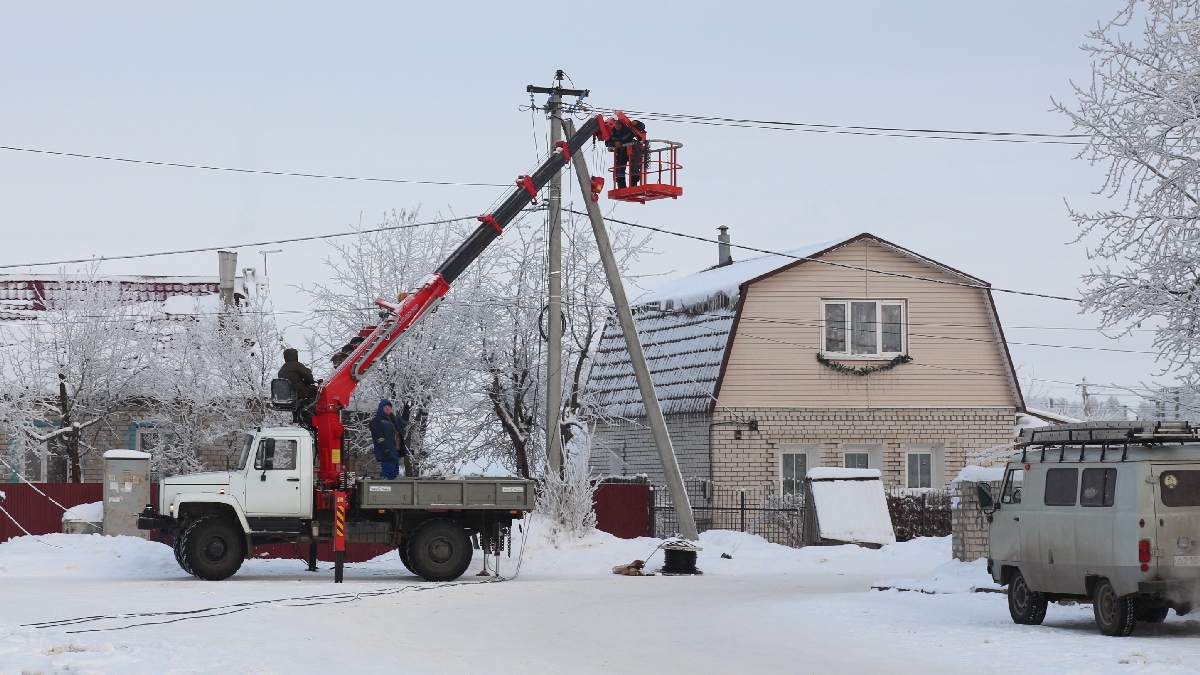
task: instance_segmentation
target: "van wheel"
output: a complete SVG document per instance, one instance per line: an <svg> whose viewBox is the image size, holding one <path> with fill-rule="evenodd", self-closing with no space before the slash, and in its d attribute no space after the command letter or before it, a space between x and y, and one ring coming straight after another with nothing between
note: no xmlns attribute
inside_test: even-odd
<svg viewBox="0 0 1200 675"><path fill-rule="evenodd" d="M244 557L245 538L240 528L226 518L218 516L206 516L192 523L185 531L182 537L181 546L186 568L199 578L206 580L224 580L238 571Z"/></svg>
<svg viewBox="0 0 1200 675"><path fill-rule="evenodd" d="M446 519L437 518L426 521L419 526L411 537L408 547L408 561L412 571L426 580L442 582L456 579L464 573L470 564L473 553L469 537L464 529L458 524Z"/></svg>
<svg viewBox="0 0 1200 675"><path fill-rule="evenodd" d="M1136 606L1135 617L1136 621L1143 622L1150 624L1162 623L1166 618L1170 608L1162 607L1146 607Z"/></svg>
<svg viewBox="0 0 1200 675"><path fill-rule="evenodd" d="M1009 581L1008 590L1008 604L1011 618L1015 623L1025 625L1040 625L1044 620L1047 610L1048 602L1043 593L1031 590L1021 572L1017 570Z"/></svg>
<svg viewBox="0 0 1200 675"><path fill-rule="evenodd" d="M1102 634L1113 636L1128 636L1132 634L1136 622L1134 597L1119 597L1110 581L1103 577L1096 584L1093 596L1093 606L1096 623Z"/></svg>
<svg viewBox="0 0 1200 675"><path fill-rule="evenodd" d="M401 539L397 549L401 563L410 572L414 572L409 561L408 549L409 543L409 538L405 537Z"/></svg>

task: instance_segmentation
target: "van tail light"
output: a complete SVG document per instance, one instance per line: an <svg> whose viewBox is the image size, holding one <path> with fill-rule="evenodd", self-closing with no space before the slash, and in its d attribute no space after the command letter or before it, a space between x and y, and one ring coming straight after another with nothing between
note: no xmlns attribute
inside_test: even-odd
<svg viewBox="0 0 1200 675"><path fill-rule="evenodd" d="M1151 561L1151 543L1149 539L1143 539L1139 541L1138 548L1138 558L1140 563L1142 563L1142 570L1145 571L1149 568L1147 564Z"/></svg>

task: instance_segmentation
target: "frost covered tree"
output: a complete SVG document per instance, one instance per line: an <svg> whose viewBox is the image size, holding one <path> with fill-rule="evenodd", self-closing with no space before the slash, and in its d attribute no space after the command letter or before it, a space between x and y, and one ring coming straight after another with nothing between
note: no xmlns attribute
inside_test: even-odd
<svg viewBox="0 0 1200 675"><path fill-rule="evenodd" d="M405 441L417 466L425 470L450 471L475 457L480 447L482 400L477 372L481 341L479 312L485 307L477 300L485 295L478 287L491 272L491 257L486 255L458 279L443 304L409 331L357 388L351 407L363 413L373 413L380 398L391 399L398 416L407 423ZM312 332L308 344L313 370L319 377L332 371L331 357L364 326L378 324L380 309L372 304L375 298L395 300L398 292L411 290L461 243L478 223L473 220L416 227L416 212L402 211L390 213L379 228L367 229L348 243L335 245L324 263L331 273L331 280L302 289L310 296L314 314L305 324ZM354 448L362 455L367 447Z"/></svg>
<svg viewBox="0 0 1200 675"><path fill-rule="evenodd" d="M1105 327L1131 330L1147 323L1155 328L1154 343L1166 372L1173 372L1193 390L1200 384L1200 209L1200 6L1193 0L1130 0L1114 19L1090 32L1083 48L1092 55L1092 78L1086 85L1075 85L1076 102L1054 104L1091 140L1080 156L1107 169L1101 192L1117 205L1097 211L1070 210L1095 265L1085 277L1084 309L1098 312Z"/></svg>
<svg viewBox="0 0 1200 675"><path fill-rule="evenodd" d="M269 384L278 369L281 340L273 314L272 302L264 285L233 307L221 309L213 297L194 299L191 310L171 320L157 320L151 330L155 339L154 361L146 398L148 410L142 418L155 429L144 449L151 453L151 471L163 477L203 470L201 452L209 448L224 452L227 469L236 458L236 432L264 424L276 414L268 410Z"/></svg>
<svg viewBox="0 0 1200 675"><path fill-rule="evenodd" d="M53 472L65 463L66 472L51 477L81 483L81 455L96 449L96 441L105 423L143 391L151 361L147 328L153 311L143 303L132 303L123 297L118 283L102 279L94 266L79 275L60 274L57 281L49 282L42 300L46 308L37 318L6 326L3 376L12 416L7 419L10 434L21 434L38 453L49 453Z"/></svg>

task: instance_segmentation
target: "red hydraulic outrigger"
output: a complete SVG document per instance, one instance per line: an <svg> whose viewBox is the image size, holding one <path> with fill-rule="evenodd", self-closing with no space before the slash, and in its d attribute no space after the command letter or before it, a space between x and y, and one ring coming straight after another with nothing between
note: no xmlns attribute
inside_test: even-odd
<svg viewBox="0 0 1200 675"><path fill-rule="evenodd" d="M584 122L577 132L559 146L531 175L518 177L514 188L493 213L479 217L480 225L435 272L425 277L417 289L401 297L396 304L379 298L374 302L389 314L379 325L365 328L359 334L363 339L320 388L311 421L316 433L318 463L314 508L334 510L334 540L335 560L339 567L344 559L345 543L345 513L355 478L344 470L342 452L344 433L340 412L346 408L357 385L375 364L390 351L398 339L439 303L449 291L451 285L522 210L533 201L539 190L547 184L592 137L608 139L616 121L599 115Z"/></svg>

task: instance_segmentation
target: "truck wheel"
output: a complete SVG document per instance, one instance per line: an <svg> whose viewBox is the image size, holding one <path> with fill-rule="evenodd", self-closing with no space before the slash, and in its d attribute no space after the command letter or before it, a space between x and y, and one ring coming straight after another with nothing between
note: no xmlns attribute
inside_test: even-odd
<svg viewBox="0 0 1200 675"><path fill-rule="evenodd" d="M407 558L412 571L428 581L451 581L461 576L470 565L473 553L469 538L465 530L457 524L449 520L439 518L426 521L419 526L410 539Z"/></svg>
<svg viewBox="0 0 1200 675"><path fill-rule="evenodd" d="M240 528L226 518L215 516L206 516L192 523L185 531L182 537L181 546L187 569L196 576L205 580L224 580L238 571L244 556L244 536Z"/></svg>
<svg viewBox="0 0 1200 675"><path fill-rule="evenodd" d="M182 545L183 539L183 532L181 528L172 534L172 546L175 558L180 567L190 575L194 574L187 564Z"/></svg>
<svg viewBox="0 0 1200 675"><path fill-rule="evenodd" d="M1043 593L1034 591L1028 586L1021 572L1018 569L1008 583L1008 605L1011 617L1014 623L1025 625L1040 625L1045 618L1048 602Z"/></svg>
<svg viewBox="0 0 1200 675"><path fill-rule="evenodd" d="M1093 595L1093 609L1096 623L1102 633L1111 636L1128 636L1132 634L1136 622L1134 598L1130 596L1126 597L1118 596L1110 581L1106 577L1097 581Z"/></svg>
<svg viewBox="0 0 1200 675"><path fill-rule="evenodd" d="M408 546L409 548L410 539L406 537L401 539L397 548L400 560L403 565L409 572L414 572L409 561Z"/></svg>

